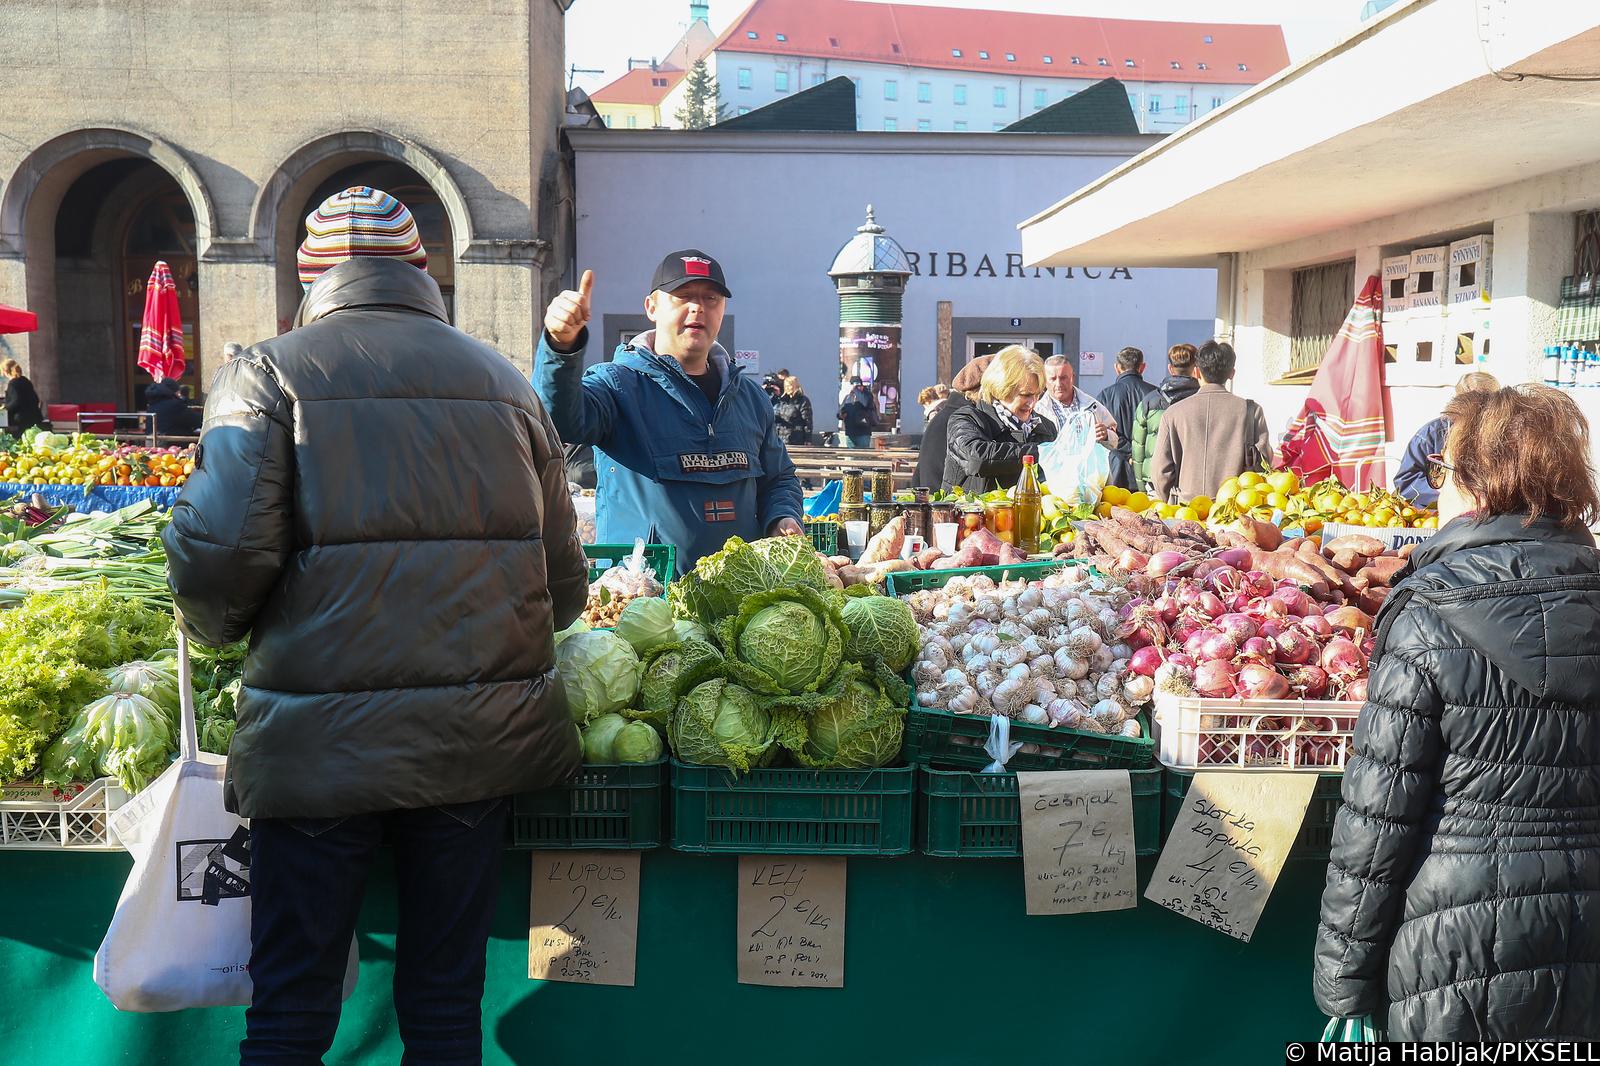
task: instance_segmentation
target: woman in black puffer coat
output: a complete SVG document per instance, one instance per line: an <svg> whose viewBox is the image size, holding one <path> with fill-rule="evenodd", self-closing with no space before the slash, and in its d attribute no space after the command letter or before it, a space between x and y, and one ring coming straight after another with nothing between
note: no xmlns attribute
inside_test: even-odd
<svg viewBox="0 0 1600 1066"><path fill-rule="evenodd" d="M1600 555L1586 526L1600 517L1585 420L1571 398L1553 389L1529 386L1457 397L1445 410L1452 424L1444 458L1430 465L1430 481L1442 484L1439 533L1415 551L1405 574L1379 615L1368 692L1343 785L1316 946L1314 991L1320 1008L1335 1018L1387 1013L1389 1039L1491 1041L1600 1038Z"/></svg>
<svg viewBox="0 0 1600 1066"><path fill-rule="evenodd" d="M1055 424L1034 411L1046 385L1043 361L1033 351L1016 345L998 351L983 372L979 401L954 408L947 423L947 454L942 483L976 495L997 488L1012 488L1018 483L1025 455L1038 456L1038 445L1054 440L1057 434Z"/></svg>

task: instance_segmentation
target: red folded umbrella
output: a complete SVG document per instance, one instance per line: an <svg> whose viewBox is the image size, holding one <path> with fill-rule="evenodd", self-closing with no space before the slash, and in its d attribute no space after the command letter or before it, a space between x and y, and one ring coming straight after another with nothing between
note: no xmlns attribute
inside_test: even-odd
<svg viewBox="0 0 1600 1066"><path fill-rule="evenodd" d="M1386 480L1381 458L1385 440L1381 315L1382 295L1380 278L1372 276L1368 280L1321 362L1303 409L1290 425L1282 446L1282 465L1297 472L1305 484L1333 476L1359 492Z"/></svg>
<svg viewBox="0 0 1600 1066"><path fill-rule="evenodd" d="M5 305L0 304L0 334L34 332L38 326L37 317L34 313Z"/></svg>
<svg viewBox="0 0 1600 1066"><path fill-rule="evenodd" d="M148 372L156 382L182 377L186 367L183 343L183 327L175 283L168 263L157 261L147 282L146 300L141 325L141 335L137 365Z"/></svg>

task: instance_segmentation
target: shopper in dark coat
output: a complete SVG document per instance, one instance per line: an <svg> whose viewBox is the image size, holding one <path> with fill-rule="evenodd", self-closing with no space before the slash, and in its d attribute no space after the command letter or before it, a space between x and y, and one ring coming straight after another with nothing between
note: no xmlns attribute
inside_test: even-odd
<svg viewBox="0 0 1600 1066"><path fill-rule="evenodd" d="M943 479L945 484L974 494L1015 485L1019 479L1024 455L1037 455L1038 445L1056 439L1056 424L1034 411L1046 387L1043 362L1030 350L1015 345L998 352L983 374L980 401L957 408L948 421L948 454Z"/></svg>
<svg viewBox="0 0 1600 1066"><path fill-rule="evenodd" d="M176 385L169 380L151 384L145 391L145 405L154 418L156 433L161 436L192 436L198 433L202 423L201 414L181 396Z"/></svg>
<svg viewBox="0 0 1600 1066"><path fill-rule="evenodd" d="M392 848L399 903L394 997L407 1061L478 1062L482 1052L481 999L510 795L558 784L581 766L580 745L554 661L554 631L578 618L587 597L587 576L557 432L530 384L505 356L452 326L408 211L387 193L361 186L333 195L313 213L299 261L308 290L292 332L255 345L217 370L196 466L163 533L173 597L193 638L215 646L251 637L227 768L225 803L250 822L252 992L240 1062L319 1062L336 1034L343 974L370 870L383 843Z"/></svg>
<svg viewBox="0 0 1600 1066"><path fill-rule="evenodd" d="M943 482L944 467L948 452L948 421L953 411L969 402L961 393L950 390L947 386L929 386L923 393L934 392L925 402L925 423L919 450L918 462L914 474L914 486L938 489L948 487Z"/></svg>
<svg viewBox="0 0 1600 1066"><path fill-rule="evenodd" d="M3 401L7 416L6 432L15 437L19 437L28 429L44 425L45 419L40 399L32 383L24 375L20 363L13 359L6 359L0 366L0 371L7 379Z"/></svg>
<svg viewBox="0 0 1600 1066"><path fill-rule="evenodd" d="M850 381L852 386L841 403L838 414L841 427L850 447L857 448L871 448L871 434L880 426L874 393L857 377Z"/></svg>
<svg viewBox="0 0 1600 1066"><path fill-rule="evenodd" d="M1433 463L1443 528L1414 552L1406 574L1379 614L1368 692L1344 778L1315 953L1315 995L1321 1010L1337 1018L1387 1012L1388 1036L1393 1040L1514 1041L1600 1038L1600 556L1586 526L1600 517L1600 499L1585 460L1589 450L1587 426L1575 402L1555 389L1533 386L1457 396L1444 411L1452 425L1442 466Z"/></svg>
<svg viewBox="0 0 1600 1066"><path fill-rule="evenodd" d="M814 429L814 417L810 398L804 394L799 378L790 375L783 380L783 395L774 402L774 412L779 438L787 445L809 445Z"/></svg>
<svg viewBox="0 0 1600 1066"><path fill-rule="evenodd" d="M1141 402L1159 389L1144 379L1145 358L1141 350L1135 347L1125 347L1115 356L1119 377L1099 394L1098 400L1116 418L1117 440L1109 450L1109 483L1130 490L1138 488L1135 483L1132 458L1132 443L1137 411Z"/></svg>

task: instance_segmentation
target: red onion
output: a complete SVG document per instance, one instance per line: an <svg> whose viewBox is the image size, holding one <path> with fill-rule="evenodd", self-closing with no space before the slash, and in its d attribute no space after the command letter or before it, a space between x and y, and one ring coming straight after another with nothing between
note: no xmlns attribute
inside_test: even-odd
<svg viewBox="0 0 1600 1066"><path fill-rule="evenodd" d="M1169 571L1187 561L1188 557L1178 551L1160 551L1150 557L1144 569L1146 576L1157 578L1164 577Z"/></svg>
<svg viewBox="0 0 1600 1066"><path fill-rule="evenodd" d="M1193 686L1196 692L1205 697L1218 698L1230 698L1236 694L1236 670L1231 662L1223 660L1212 660L1201 663L1195 668Z"/></svg>
<svg viewBox="0 0 1600 1066"><path fill-rule="evenodd" d="M1181 652L1176 652L1168 655L1166 661L1170 665L1184 669L1192 672L1196 667L1196 661L1190 656Z"/></svg>
<svg viewBox="0 0 1600 1066"><path fill-rule="evenodd" d="M1251 555L1248 549L1238 548L1229 548L1215 552L1211 557L1219 562L1236 570L1242 570L1251 563Z"/></svg>
<svg viewBox="0 0 1600 1066"><path fill-rule="evenodd" d="M1372 632L1373 618L1355 606L1342 606L1326 613L1325 618L1335 631L1347 634L1365 633Z"/></svg>
<svg viewBox="0 0 1600 1066"><path fill-rule="evenodd" d="M1228 634L1241 643L1260 634L1260 629L1256 622L1251 619L1246 615L1238 613L1226 613L1215 618L1214 625L1217 630Z"/></svg>
<svg viewBox="0 0 1600 1066"><path fill-rule="evenodd" d="M1149 677L1153 677L1163 662L1163 656L1160 650L1153 646L1136 648L1130 660L1130 668L1134 673Z"/></svg>
<svg viewBox="0 0 1600 1066"><path fill-rule="evenodd" d="M1359 647L1364 658L1370 661L1373 652L1375 647L1375 634L1367 636L1361 643Z"/></svg>
<svg viewBox="0 0 1600 1066"><path fill-rule="evenodd" d="M1168 638L1168 627L1162 622L1154 605L1142 599L1132 601L1119 610L1118 615L1121 620L1116 635L1133 648L1141 648L1153 644L1163 644Z"/></svg>
<svg viewBox="0 0 1600 1066"><path fill-rule="evenodd" d="M1270 595L1274 590L1273 580L1263 572L1253 570L1244 573L1243 584L1244 590L1254 597L1262 597Z"/></svg>
<svg viewBox="0 0 1600 1066"><path fill-rule="evenodd" d="M1116 560L1115 565L1118 569L1131 573L1143 571L1150 561L1150 557L1134 549L1130 548L1123 551Z"/></svg>
<svg viewBox="0 0 1600 1066"><path fill-rule="evenodd" d="M1313 614L1300 619L1298 624L1308 635L1319 640L1326 640L1334 635L1333 625L1327 621L1326 616Z"/></svg>
<svg viewBox="0 0 1600 1066"><path fill-rule="evenodd" d="M1208 621L1193 614L1186 614L1181 615L1170 627L1170 641L1180 646L1184 645L1194 634L1208 628Z"/></svg>
<svg viewBox="0 0 1600 1066"><path fill-rule="evenodd" d="M1266 618L1260 621L1259 635L1268 639L1274 639L1289 626L1285 620L1274 618Z"/></svg>
<svg viewBox="0 0 1600 1066"><path fill-rule="evenodd" d="M1343 637L1335 637L1324 646L1320 659L1321 667L1336 678L1354 678L1364 675L1366 667L1365 661L1361 657L1359 649L1352 641Z"/></svg>
<svg viewBox="0 0 1600 1066"><path fill-rule="evenodd" d="M1291 626L1284 629L1274 640L1277 661L1289 665L1297 666L1313 662L1318 656L1318 646L1312 638L1301 630Z"/></svg>
<svg viewBox="0 0 1600 1066"><path fill-rule="evenodd" d="M1237 676L1238 696L1248 699L1287 699L1292 693L1291 686L1287 678L1268 665L1251 661L1240 667Z"/></svg>
<svg viewBox="0 0 1600 1066"><path fill-rule="evenodd" d="M1238 654L1238 644L1230 635L1211 629L1203 629L1191 635L1184 645L1184 652L1203 664L1209 660L1231 660Z"/></svg>
<svg viewBox="0 0 1600 1066"><path fill-rule="evenodd" d="M1180 610L1180 605L1172 595L1164 594L1155 601L1155 606L1162 622L1169 625L1177 621Z"/></svg>
<svg viewBox="0 0 1600 1066"><path fill-rule="evenodd" d="M1291 687L1299 693L1301 698L1309 700L1321 699L1327 694L1330 683L1329 675L1318 666L1308 664L1293 667L1287 674Z"/></svg>
<svg viewBox="0 0 1600 1066"><path fill-rule="evenodd" d="M1218 596L1210 592L1202 592L1196 599L1195 608L1208 618L1215 619L1226 611L1224 604Z"/></svg>
<svg viewBox="0 0 1600 1066"><path fill-rule="evenodd" d="M1189 580L1180 580L1173 594L1182 609L1189 609L1194 608L1199 598L1204 592L1203 588L1196 582Z"/></svg>
<svg viewBox="0 0 1600 1066"><path fill-rule="evenodd" d="M1316 607L1315 602L1304 591L1297 587L1285 588L1281 587L1268 598L1282 604L1286 615L1303 616L1309 611L1314 611Z"/></svg>
<svg viewBox="0 0 1600 1066"><path fill-rule="evenodd" d="M1270 664L1275 661L1276 651L1274 642L1261 636L1253 636L1242 642L1240 649L1240 657Z"/></svg>
<svg viewBox="0 0 1600 1066"><path fill-rule="evenodd" d="M1344 699L1364 702L1367 698L1368 678L1362 677L1347 682L1344 688Z"/></svg>
<svg viewBox="0 0 1600 1066"><path fill-rule="evenodd" d="M1242 589L1242 574L1236 568L1219 562L1219 566L1206 577L1205 587L1214 594L1223 597L1230 597Z"/></svg>

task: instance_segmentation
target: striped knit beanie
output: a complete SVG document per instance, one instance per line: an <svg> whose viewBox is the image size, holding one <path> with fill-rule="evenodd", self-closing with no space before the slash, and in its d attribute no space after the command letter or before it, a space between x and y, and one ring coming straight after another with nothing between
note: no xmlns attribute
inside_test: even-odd
<svg viewBox="0 0 1600 1066"><path fill-rule="evenodd" d="M299 279L307 290L323 272L339 263L356 256L386 256L399 258L425 270L427 259L417 227L408 209L389 193L368 186L349 187L329 197L306 217L307 237L298 250Z"/></svg>

